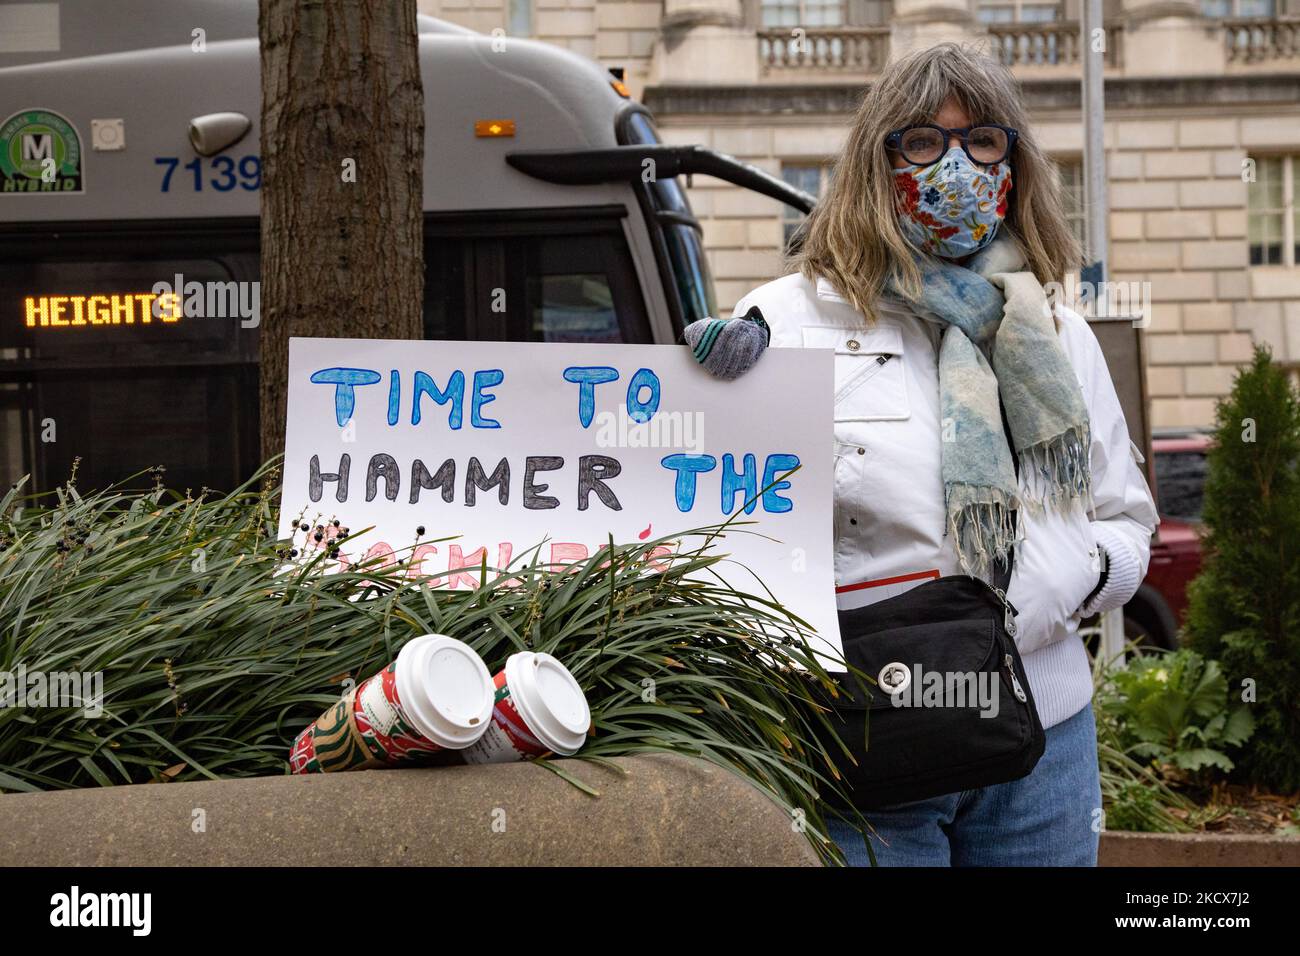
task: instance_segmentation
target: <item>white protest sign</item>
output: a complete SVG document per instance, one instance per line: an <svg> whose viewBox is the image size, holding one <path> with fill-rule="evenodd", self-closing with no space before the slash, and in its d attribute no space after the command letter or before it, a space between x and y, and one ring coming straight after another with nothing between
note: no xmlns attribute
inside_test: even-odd
<svg viewBox="0 0 1300 956"><path fill-rule="evenodd" d="M757 575L783 605L808 622L837 657L839 648L832 565L832 351L770 348L754 368L735 382L717 381L698 366L685 346L455 342L293 338L290 343L287 429L280 534L289 538L298 520L375 529L344 542L341 563L398 553L413 560L412 574L437 575L438 587L475 587L485 554L489 568L502 568L545 541L537 558L544 564L582 560L609 542L632 543L722 522L750 503L743 530L713 544ZM762 594L762 586L735 564L717 568L736 589Z"/></svg>

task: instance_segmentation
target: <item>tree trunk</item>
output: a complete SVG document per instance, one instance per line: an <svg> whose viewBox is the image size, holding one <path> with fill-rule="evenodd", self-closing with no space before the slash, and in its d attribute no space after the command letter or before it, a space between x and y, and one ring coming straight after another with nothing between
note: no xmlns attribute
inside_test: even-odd
<svg viewBox="0 0 1300 956"><path fill-rule="evenodd" d="M282 452L285 426L288 340L291 336L417 338L422 336L423 256L422 228L423 94L419 69L414 0L261 0L259 22L262 100L261 301L260 361L261 449L264 460Z"/></svg>

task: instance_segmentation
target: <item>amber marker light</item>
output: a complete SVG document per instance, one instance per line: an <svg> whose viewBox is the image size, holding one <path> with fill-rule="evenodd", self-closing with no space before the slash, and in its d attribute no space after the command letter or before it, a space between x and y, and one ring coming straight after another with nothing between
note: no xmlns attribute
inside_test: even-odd
<svg viewBox="0 0 1300 956"><path fill-rule="evenodd" d="M477 120L474 127L476 137L483 138L490 138L513 137L515 133L515 121L508 119L493 119L489 120Z"/></svg>

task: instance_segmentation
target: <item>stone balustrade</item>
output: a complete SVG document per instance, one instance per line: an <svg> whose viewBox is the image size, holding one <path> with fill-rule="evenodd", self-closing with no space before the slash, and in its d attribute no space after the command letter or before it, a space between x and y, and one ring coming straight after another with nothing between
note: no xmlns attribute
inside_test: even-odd
<svg viewBox="0 0 1300 956"><path fill-rule="evenodd" d="M835 73L875 74L883 67L889 56L890 29L882 27L832 27L800 28L767 28L758 32L760 71L765 76L779 75L801 70Z"/></svg>
<svg viewBox="0 0 1300 956"><path fill-rule="evenodd" d="M800 77L848 75L869 76L878 73L891 55L891 28L843 26L763 28L757 31L759 75L769 81ZM1013 70L1044 74L1077 75L1085 50L1077 21L1058 21L1046 23L991 24L985 27L992 51ZM1269 18L1244 18L1206 21L1206 28L1220 32L1226 63L1235 68L1300 68L1300 17L1282 16ZM1123 52L1126 28L1120 20L1105 24L1105 65L1108 72L1124 72Z"/></svg>
<svg viewBox="0 0 1300 956"><path fill-rule="evenodd" d="M1038 67L1059 68L1063 71L1076 72L1081 69L1083 56L1086 51L1077 21L1058 21L1046 23L993 24L987 27L994 51L1004 64L1012 68ZM1123 25L1117 22L1106 24L1103 37L1098 42L1104 42L1104 61L1107 68L1120 67L1123 35Z"/></svg>
<svg viewBox="0 0 1300 956"><path fill-rule="evenodd" d="M1266 65L1300 67L1300 17L1277 17L1266 19L1232 19L1220 21L1225 47L1225 54L1229 64Z"/></svg>

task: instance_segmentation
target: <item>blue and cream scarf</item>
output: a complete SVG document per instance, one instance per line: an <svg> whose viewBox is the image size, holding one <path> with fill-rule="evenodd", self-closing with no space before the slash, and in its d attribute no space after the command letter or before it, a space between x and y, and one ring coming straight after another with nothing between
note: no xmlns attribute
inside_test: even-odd
<svg viewBox="0 0 1300 956"><path fill-rule="evenodd" d="M943 424L942 471L948 527L965 573L990 579L994 561L1004 564L1015 537L1013 510L1021 506L1067 508L1080 498L1085 504L1090 494L1088 413L1074 371L1058 339L1053 315L1043 290L1013 239L1005 233L962 266L941 258L918 254L923 281L921 298L909 302L923 318L943 326L939 358L940 405ZM1011 451L1018 456L1026 490L1023 497ZM1010 448L999 404L999 391L1006 411ZM908 301L891 286L890 297Z"/></svg>

